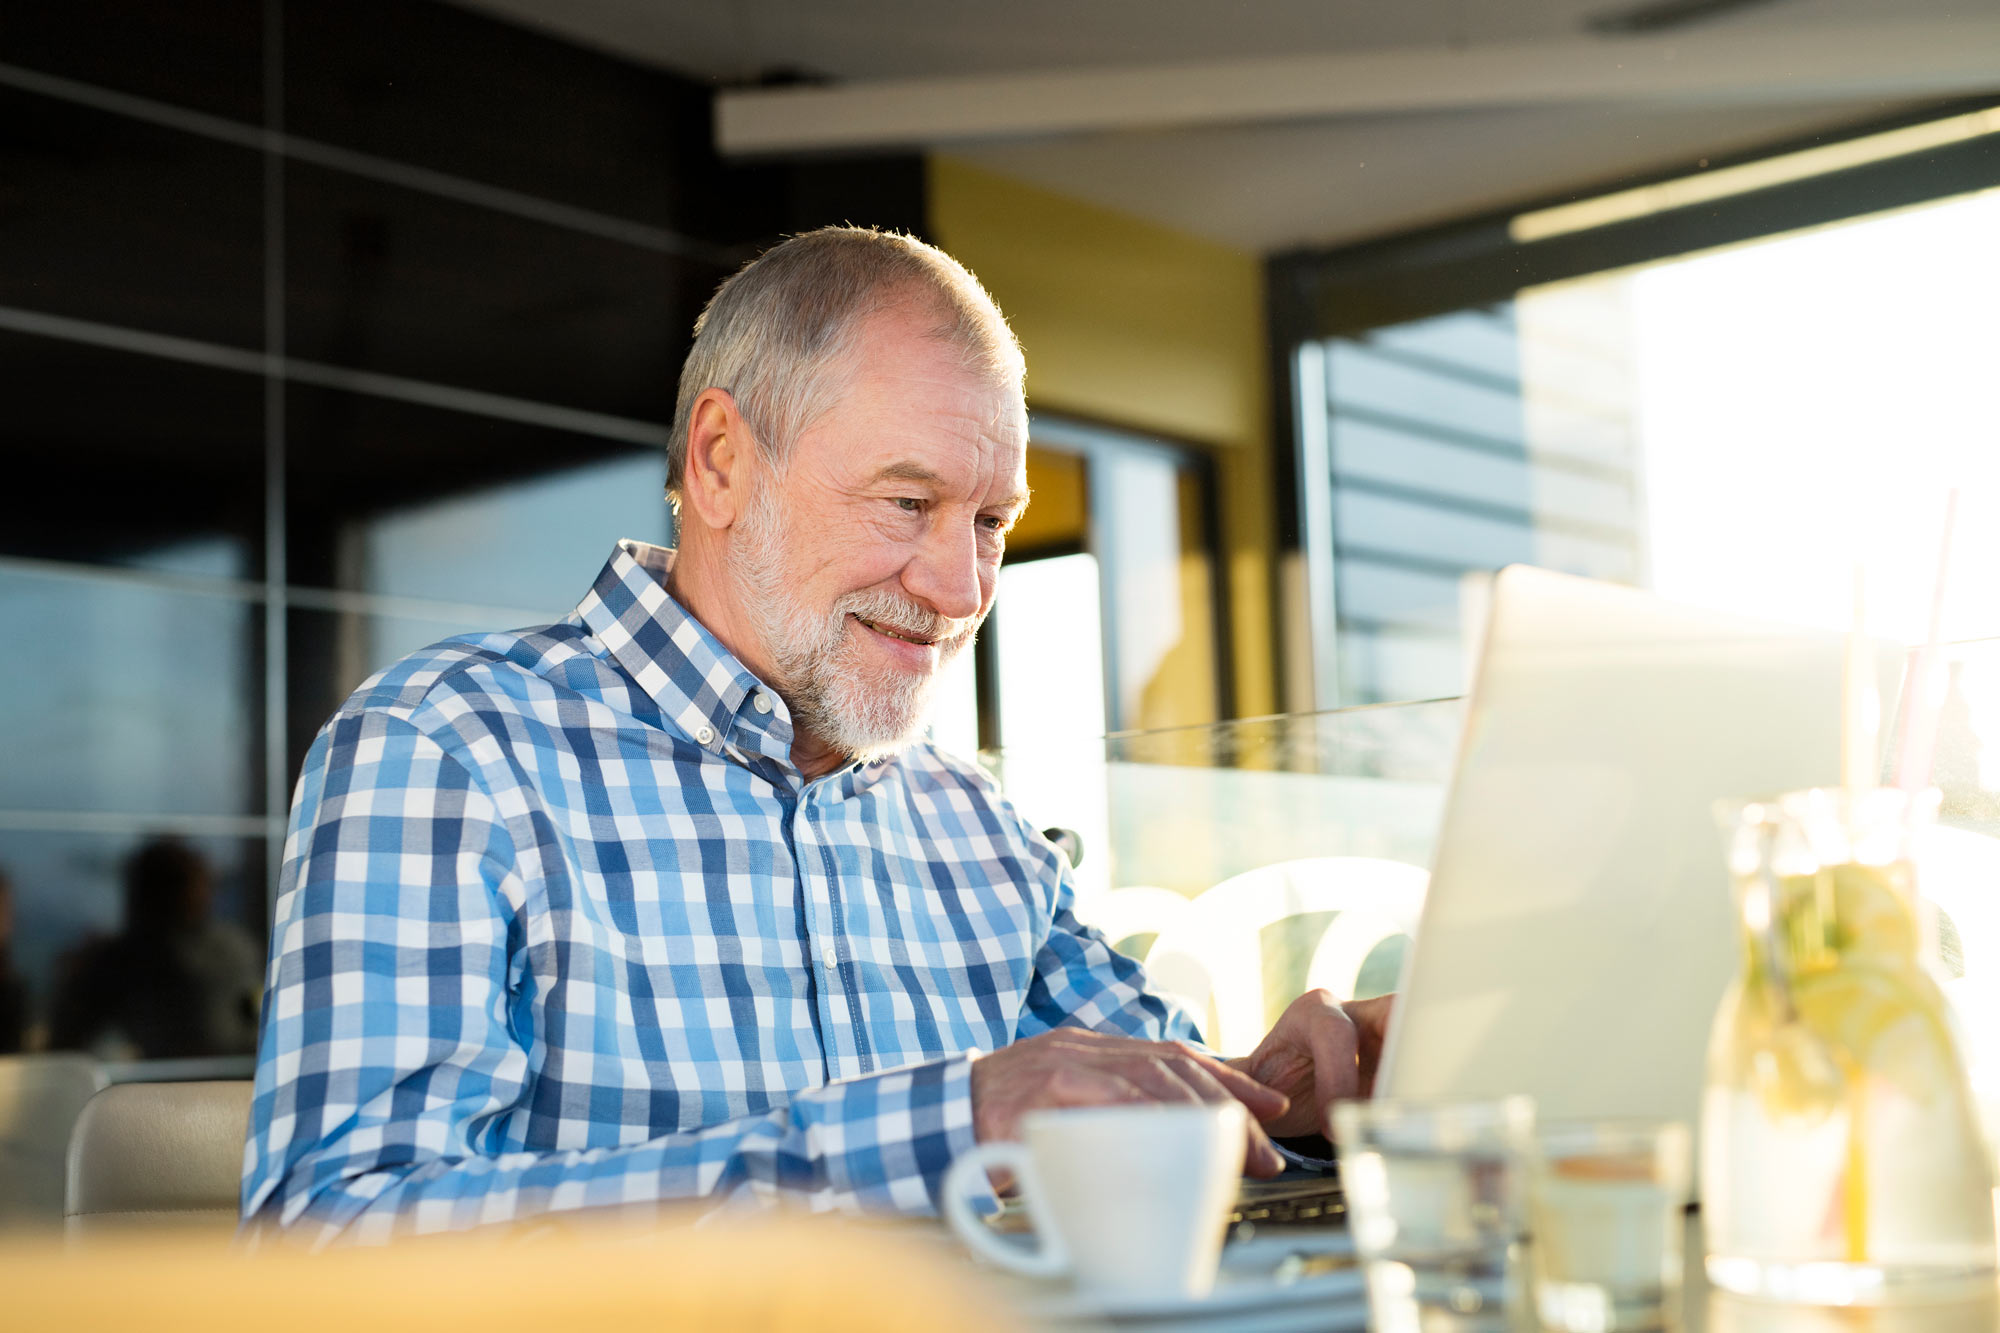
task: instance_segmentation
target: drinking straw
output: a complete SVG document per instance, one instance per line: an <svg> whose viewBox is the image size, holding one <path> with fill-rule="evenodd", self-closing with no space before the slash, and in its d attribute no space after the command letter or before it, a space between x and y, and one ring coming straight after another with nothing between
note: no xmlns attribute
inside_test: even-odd
<svg viewBox="0 0 2000 1333"><path fill-rule="evenodd" d="M1929 787L1943 700L1934 698L1933 684L1942 658L1942 624L1959 493L1955 485L1947 494L1940 549L1929 612L1927 639L1912 660L1905 707L1899 726L1897 785L1906 791L1917 792Z"/></svg>
<svg viewBox="0 0 2000 1333"><path fill-rule="evenodd" d="M1879 761L1876 714L1880 706L1875 694L1875 675L1872 651L1866 633L1865 602L1865 567L1859 563L1854 566L1853 616L1845 647L1842 699L1842 785L1851 795L1866 792L1874 787Z"/></svg>

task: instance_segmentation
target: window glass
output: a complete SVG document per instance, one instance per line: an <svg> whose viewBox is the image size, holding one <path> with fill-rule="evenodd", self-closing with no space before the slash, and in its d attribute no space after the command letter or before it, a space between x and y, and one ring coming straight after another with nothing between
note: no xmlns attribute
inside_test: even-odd
<svg viewBox="0 0 2000 1333"><path fill-rule="evenodd" d="M265 844L262 839L192 834L136 821L126 831L102 833L0 828L0 877L10 909L0 912L0 1051L39 1047L86 1050L111 1060L238 1055L253 1052L266 949Z"/></svg>
<svg viewBox="0 0 2000 1333"><path fill-rule="evenodd" d="M1649 587L1681 601L1833 628L1850 623L1855 565L1864 567L1871 630L1912 640L1922 637L1948 491L1960 487L1954 559L1962 593L1947 605L1947 638L2000 635L2000 608L1969 590L2000 558L2000 458L1991 434L2000 414L2000 302L2000 190L1992 190L1519 291L1513 300L1313 344L1302 356L1302 384L1323 386L1330 538L1315 558L1329 566L1340 703L1427 697L1464 689L1464 636L1479 622L1484 572L1518 561Z"/></svg>
<svg viewBox="0 0 2000 1333"><path fill-rule="evenodd" d="M1160 698L1182 683L1168 669L1169 657L1185 636L1186 624L1181 585L1182 538L1176 464L1171 458L1136 453L1110 454L1095 460L1102 494L1100 548L1113 547L1105 594L1111 613L1111 686L1116 726L1123 730L1150 714L1174 711L1175 700Z"/></svg>
<svg viewBox="0 0 2000 1333"><path fill-rule="evenodd" d="M698 305L726 273L707 263L296 160L286 166L287 343L291 354L302 359L650 422L664 421L672 415L677 368L689 347L689 325L663 315Z"/></svg>
<svg viewBox="0 0 2000 1333"><path fill-rule="evenodd" d="M320 728L353 690L374 673L414 651L453 636L522 627L528 620L509 625L471 615L461 618L386 615L365 610L327 610L292 607L287 616L289 749L290 772L296 773Z"/></svg>
<svg viewBox="0 0 2000 1333"><path fill-rule="evenodd" d="M364 586L382 594L534 609L552 620L568 613L589 588L619 539L632 538L658 544L670 542L670 511L664 499L664 460L660 453L647 451L443 499L418 507L355 522L350 533Z"/></svg>
<svg viewBox="0 0 2000 1333"><path fill-rule="evenodd" d="M249 349L261 348L263 335L262 161L253 150L10 87L0 89L0 177L5 193L0 225L6 248L0 263L0 305Z"/></svg>
<svg viewBox="0 0 2000 1333"><path fill-rule="evenodd" d="M1089 539L1089 497L1088 462L1083 455L1029 445L1026 466L1031 502L1008 538L1009 559L1031 558L1041 555L1082 549Z"/></svg>
<svg viewBox="0 0 2000 1333"><path fill-rule="evenodd" d="M1853 562L1866 565L1871 618L1880 632L1921 639L1948 487L1964 487L1954 557L1960 592L1947 606L1946 638L2000 635L2000 605L1990 597L1989 571L2000 566L2000 373L2000 189L1781 239L1685 259L1605 279L1629 287L1639 376L1635 394L1644 443L1651 583L1669 596L1836 627L1849 622Z"/></svg>
<svg viewBox="0 0 2000 1333"><path fill-rule="evenodd" d="M1192 449L1038 414L1030 422L1029 479L1035 498L1027 519L1009 545L1010 564L1084 550L1095 557L1100 587L1100 652L1106 684L1104 726L1112 731L1213 722L1219 716L1222 663L1216 617L1216 575L1210 517L1210 473L1205 460ZM1010 708L1002 690L1000 710L1004 718Z"/></svg>
<svg viewBox="0 0 2000 1333"><path fill-rule="evenodd" d="M0 637L0 749L0 809L241 815L260 809L262 766L254 738L260 733L263 703L262 608L233 596L201 594L81 572L56 574L34 568L0 567L0 621L11 628ZM187 560L199 564L202 552L190 547Z"/></svg>
<svg viewBox="0 0 2000 1333"><path fill-rule="evenodd" d="M0 490L0 554L238 579L262 576L265 502L264 382L254 375L10 332L0 332L0 366L5 368L0 438L14 467Z"/></svg>
<svg viewBox="0 0 2000 1333"><path fill-rule="evenodd" d="M1001 571L994 623L1003 744L1010 748L1049 749L1106 732L1099 562L1092 554L1081 553L1006 565Z"/></svg>
<svg viewBox="0 0 2000 1333"><path fill-rule="evenodd" d="M322 388L291 386L288 390L287 537L290 581L297 584L487 608L500 617L553 619L575 606L620 537L670 542L671 516L664 499L664 459L660 449L616 445L572 431Z"/></svg>
<svg viewBox="0 0 2000 1333"><path fill-rule="evenodd" d="M976 651L970 645L944 667L936 685L931 708L928 735L933 742L946 751L967 758L975 756L980 748Z"/></svg>

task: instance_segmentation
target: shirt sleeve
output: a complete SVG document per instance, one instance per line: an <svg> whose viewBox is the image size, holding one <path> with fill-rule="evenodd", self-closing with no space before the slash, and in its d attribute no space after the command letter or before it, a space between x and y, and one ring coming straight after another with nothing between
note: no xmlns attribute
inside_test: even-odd
<svg viewBox="0 0 2000 1333"><path fill-rule="evenodd" d="M1198 1027L1180 1007L1152 990L1140 963L1112 948L1102 933L1078 920L1074 913L1074 883L1067 857L1023 825L1033 869L1041 883L1052 883L1049 930L1036 955L1033 973L1015 1033L1016 1041L1064 1026L1089 1028L1152 1040L1202 1042Z"/></svg>
<svg viewBox="0 0 2000 1333"><path fill-rule="evenodd" d="M311 747L296 794L280 885L245 1164L241 1206L246 1230L282 1229L319 1243L461 1228L567 1210L753 1194L790 1196L814 1209L926 1209L951 1158L971 1145L970 1054L810 1088L768 1112L634 1143L543 1152L506 1150L502 1123L534 1097L540 1061L525 963L531 929L519 856L500 809L467 768L405 717L374 708L339 714Z"/></svg>

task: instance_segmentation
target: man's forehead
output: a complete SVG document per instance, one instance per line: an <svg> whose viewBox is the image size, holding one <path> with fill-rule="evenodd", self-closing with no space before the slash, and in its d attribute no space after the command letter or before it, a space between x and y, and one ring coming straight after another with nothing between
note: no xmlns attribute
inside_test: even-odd
<svg viewBox="0 0 2000 1333"><path fill-rule="evenodd" d="M844 359L845 394L866 394L875 389L895 394L912 381L948 382L991 400L991 412L985 428L1001 435L1011 431L1025 436L1026 418L1025 401L1019 376L1011 378L954 333L945 317L926 303L903 301L871 313L862 320Z"/></svg>

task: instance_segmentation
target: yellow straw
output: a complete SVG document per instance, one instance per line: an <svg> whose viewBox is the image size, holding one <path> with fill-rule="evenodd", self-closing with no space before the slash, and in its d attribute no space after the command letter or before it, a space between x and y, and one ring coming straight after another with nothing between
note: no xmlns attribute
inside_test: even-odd
<svg viewBox="0 0 2000 1333"><path fill-rule="evenodd" d="M1839 1058L1848 1087L1849 1114L1843 1225L1847 1262L1864 1264L1869 1258L1869 1214L1867 1152L1868 1117L1867 1108L1869 1089L1865 1072L1853 1059Z"/></svg>

